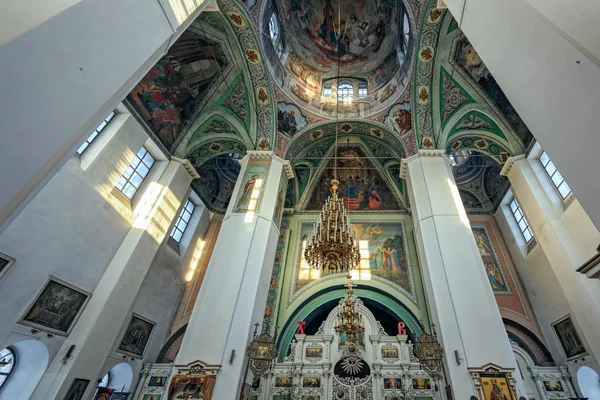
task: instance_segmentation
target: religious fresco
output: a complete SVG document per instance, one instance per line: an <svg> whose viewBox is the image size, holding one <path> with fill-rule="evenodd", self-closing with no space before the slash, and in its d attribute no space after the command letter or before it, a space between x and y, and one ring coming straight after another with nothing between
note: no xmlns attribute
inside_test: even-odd
<svg viewBox="0 0 600 400"><path fill-rule="evenodd" d="M361 261L357 281L373 279L387 283L408 296L414 298L415 293L411 262L405 228L403 221L371 221L367 222L352 223L354 236L365 256ZM315 270L309 267L304 258L303 250L306 245L306 240L313 230L313 221L301 223L296 252L294 281L292 283L292 293L296 296L302 289L306 288L312 283L322 279L343 276L340 274L330 274L326 271Z"/></svg>
<svg viewBox="0 0 600 400"><path fill-rule="evenodd" d="M325 169L319 179L314 185L313 192L306 208L308 210L320 210L331 193L331 181L335 176L340 182L337 195L342 198L346 207L350 211L368 211L397 210L401 209L399 202L394 193L389 187L386 179L366 156L360 147L345 147L338 149L338 159L332 160ZM334 165L337 165L337 170L334 170Z"/></svg>
<svg viewBox="0 0 600 400"><path fill-rule="evenodd" d="M492 243L489 231L485 225L474 225L472 228L473 234L481 257L485 268L488 279L495 294L511 294L511 290L502 265L498 257L497 250Z"/></svg>
<svg viewBox="0 0 600 400"><path fill-rule="evenodd" d="M266 177L269 169L269 166L267 162L261 162L253 161L248 164L242 184L239 191L234 210L234 212L259 211L262 199ZM258 192L258 197L253 198L253 193L256 189Z"/></svg>
<svg viewBox="0 0 600 400"><path fill-rule="evenodd" d="M294 54L290 54L287 59L286 64L287 69L301 82L309 89L316 93L320 92L321 88L322 76L320 72L314 68L310 66L303 63L298 56Z"/></svg>
<svg viewBox="0 0 600 400"><path fill-rule="evenodd" d="M401 135L405 134L412 130L412 108L409 102L406 101L399 104L393 105L389 110L385 120L385 124L392 127L397 132Z"/></svg>
<svg viewBox="0 0 600 400"><path fill-rule="evenodd" d="M458 44L455 56L455 61L479 86L498 108L502 113L510 125L526 146L530 143L533 137L531 133L514 108L494 78L473 47L466 37L460 40Z"/></svg>
<svg viewBox="0 0 600 400"><path fill-rule="evenodd" d="M310 1L306 0L278 0L288 52L300 60L309 68L320 72L325 79L336 75L338 66L338 47L340 56L339 67L346 75L357 76L376 69L390 53L394 53L399 36L398 32L399 20L403 14L402 3L388 0L362 0L358 3L354 2L344 2L335 5L329 0Z"/></svg>
<svg viewBox="0 0 600 400"><path fill-rule="evenodd" d="M130 93L127 98L131 105L148 126L157 136L167 149L171 149L175 142L197 110L211 86L221 76L220 71L228 65L228 61L219 45L188 29L180 37L169 49L167 55L160 59Z"/></svg>
<svg viewBox="0 0 600 400"><path fill-rule="evenodd" d="M307 119L302 114L301 110L295 105L282 102L278 103L277 123L278 131L290 137L292 137L299 131L307 126Z"/></svg>
<svg viewBox="0 0 600 400"><path fill-rule="evenodd" d="M279 227L283 213L284 206L287 189L288 181L287 176L285 171L283 171L280 180L277 195L276 205L274 210L273 221L276 226Z"/></svg>
<svg viewBox="0 0 600 400"><path fill-rule="evenodd" d="M367 79L368 83L369 91L373 92L381 87L389 81L394 75L400 66L396 52L392 52L370 73Z"/></svg>

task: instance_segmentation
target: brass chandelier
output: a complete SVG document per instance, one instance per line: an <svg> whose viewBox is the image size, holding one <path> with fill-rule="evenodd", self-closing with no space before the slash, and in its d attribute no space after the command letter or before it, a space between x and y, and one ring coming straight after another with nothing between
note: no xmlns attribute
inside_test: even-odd
<svg viewBox="0 0 600 400"><path fill-rule="evenodd" d="M346 288L346 295L340 302L338 312L338 323L334 328L337 333L340 334L344 332L350 337L355 337L359 334L364 332L363 318L360 312L360 301L353 293L353 286L350 273L347 275L348 281Z"/></svg>

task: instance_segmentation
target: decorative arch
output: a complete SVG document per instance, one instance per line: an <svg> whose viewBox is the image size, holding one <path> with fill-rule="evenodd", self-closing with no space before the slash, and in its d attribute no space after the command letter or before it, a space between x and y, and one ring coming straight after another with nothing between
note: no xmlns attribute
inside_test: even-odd
<svg viewBox="0 0 600 400"><path fill-rule="evenodd" d="M279 360L283 360L296 331L298 321L305 321L315 310L324 305L332 302L336 304L342 298L346 295L344 286L339 286L332 288L328 288L317 293L300 304L287 319L283 326L277 343ZM396 299L386 293L380 293L373 290L355 289L354 291L355 295L364 301L371 301L389 310L400 320L405 322L409 331L418 337L424 330L417 317L405 306Z"/></svg>
<svg viewBox="0 0 600 400"><path fill-rule="evenodd" d="M188 324L181 327L174 333L170 336L161 349L158 355L157 360L158 363L170 363L174 362L176 355L177 355L183 340Z"/></svg>
<svg viewBox="0 0 600 400"><path fill-rule="evenodd" d="M536 366L554 366L554 361L549 351L543 342L531 331L515 321L503 317L503 322L509 339L517 345L524 352L530 357Z"/></svg>

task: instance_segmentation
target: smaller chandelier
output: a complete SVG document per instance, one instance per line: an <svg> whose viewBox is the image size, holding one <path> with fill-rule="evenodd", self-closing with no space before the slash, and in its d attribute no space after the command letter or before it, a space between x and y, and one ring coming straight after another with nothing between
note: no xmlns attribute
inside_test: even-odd
<svg viewBox="0 0 600 400"><path fill-rule="evenodd" d="M338 179L332 179L331 184L332 191L323 208L315 224L313 234L309 237L304 254L306 262L313 268L331 273L346 272L357 267L360 262L360 252L355 242L347 211L337 191L339 184Z"/></svg>
<svg viewBox="0 0 600 400"><path fill-rule="evenodd" d="M357 335L364 332L363 318L360 312L360 301L353 293L353 286L350 273L347 275L348 281L346 288L346 296L342 298L339 304L338 315L338 325L335 326L335 330L339 335L344 331L349 338L359 336Z"/></svg>

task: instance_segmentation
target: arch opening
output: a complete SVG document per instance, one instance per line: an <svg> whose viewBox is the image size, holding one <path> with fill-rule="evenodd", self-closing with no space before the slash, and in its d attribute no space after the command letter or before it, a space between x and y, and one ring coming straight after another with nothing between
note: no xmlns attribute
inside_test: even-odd
<svg viewBox="0 0 600 400"><path fill-rule="evenodd" d="M38 340L30 339L26 339L15 343L10 346L14 352L16 361L10 377L6 380L5 384L0 390L0 400L24 400L29 399L46 370L49 360L49 353L45 344Z"/></svg>

